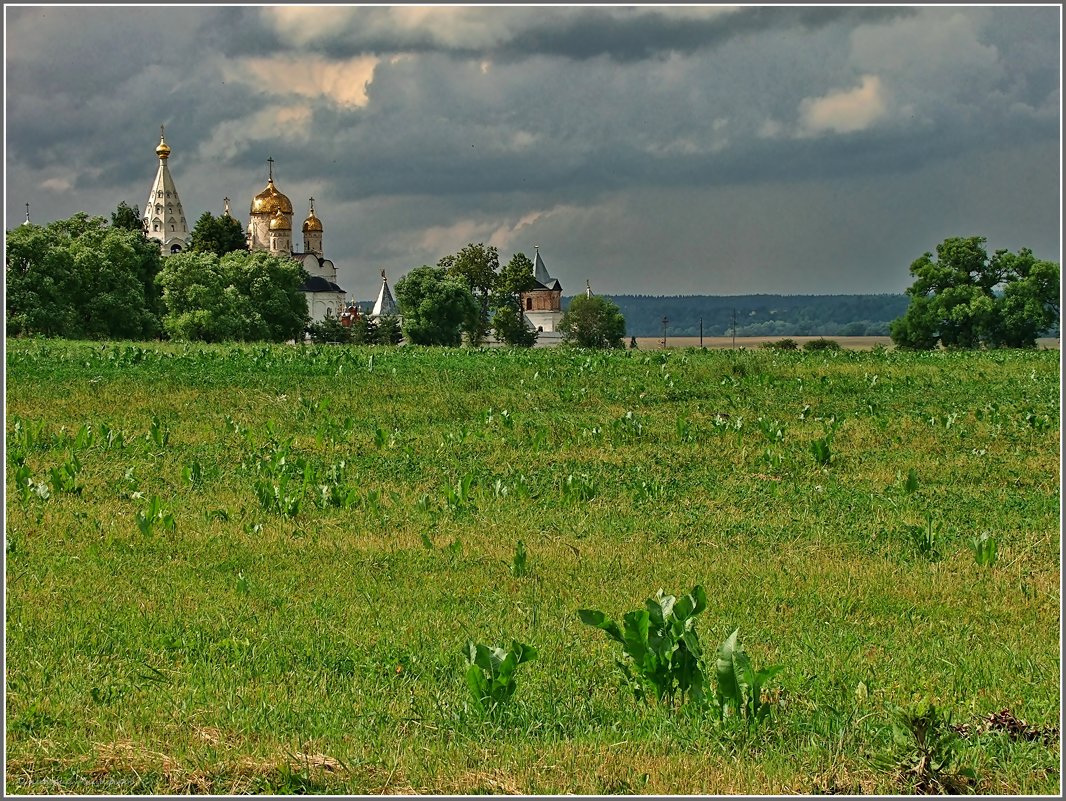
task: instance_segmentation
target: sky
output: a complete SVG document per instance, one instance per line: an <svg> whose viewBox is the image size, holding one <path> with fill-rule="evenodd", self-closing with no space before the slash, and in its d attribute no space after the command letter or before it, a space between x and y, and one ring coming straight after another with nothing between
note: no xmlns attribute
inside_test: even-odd
<svg viewBox="0 0 1066 801"><path fill-rule="evenodd" d="M41 225L83 211L108 217L121 200L143 208L156 173L159 126L165 123L170 168L190 224L204 211L221 214L225 196L243 226L273 157L275 184L294 204L296 233L312 195L324 229L324 248L350 297L373 299L384 268L391 282L472 242L497 246L502 263L535 247L568 296L591 288L606 295L901 293L910 283L909 264L949 236L985 236L990 250L1030 248L1037 257L1061 262L1061 6L330 6L5 6L5 223L9 230L26 217Z"/></svg>

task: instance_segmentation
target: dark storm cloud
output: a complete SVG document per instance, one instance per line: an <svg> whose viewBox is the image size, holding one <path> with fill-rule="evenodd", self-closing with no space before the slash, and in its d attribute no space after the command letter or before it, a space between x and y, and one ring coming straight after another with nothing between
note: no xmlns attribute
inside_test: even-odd
<svg viewBox="0 0 1066 801"><path fill-rule="evenodd" d="M154 174L158 125L166 122L172 169L190 218L207 208L217 213L226 194L240 216L266 180L266 156L273 156L279 184L301 212L312 193L327 228L326 245L355 294L376 291L378 266L395 275L474 241L498 241L507 254L539 240L560 270L583 271L606 291L646 291L667 277L648 275L649 260L678 265L667 285L686 292L705 285L685 272L714 252L743 268L733 284L719 274L704 291L860 291L864 281L881 291L903 288L908 260L937 244L928 237L986 231L1010 248L1026 245L1058 257L1057 147L1060 119L1057 8L751 7L737 9L648 7L459 8L299 7L39 8L7 9L7 156L9 201L31 201L42 220L83 209L106 215L120 199L140 203ZM855 268L848 254L887 232L881 258ZM1012 230L1029 241L1009 242Z"/></svg>
<svg viewBox="0 0 1066 801"><path fill-rule="evenodd" d="M393 19L391 9L367 8L354 17L337 16L338 24L314 39L316 49L338 59L366 53L448 53L461 57L519 61L534 55L555 56L579 61L604 56L619 62L635 62L672 53L689 53L715 47L723 42L760 33L800 29L811 30L838 23L855 25L912 15L915 10L905 7L762 7L740 8L706 18L676 15L677 9L598 7L576 8L561 7L464 9L463 13L475 14L482 18L506 18L510 24L500 29L491 41L473 47L445 36L431 26L406 26ZM266 45L282 49L295 47L294 43L257 21L242 19L241 33L233 45L237 52L248 52Z"/></svg>

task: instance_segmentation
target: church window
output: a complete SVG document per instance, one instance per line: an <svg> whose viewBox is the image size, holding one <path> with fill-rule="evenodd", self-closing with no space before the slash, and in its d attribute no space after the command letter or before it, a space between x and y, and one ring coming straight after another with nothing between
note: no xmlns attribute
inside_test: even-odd
<svg viewBox="0 0 1066 801"><path fill-rule="evenodd" d="M161 190L157 190L156 194L158 198L161 198L163 195L163 191Z"/></svg>
<svg viewBox="0 0 1066 801"><path fill-rule="evenodd" d="M162 213L162 206L158 203L155 208L156 213L158 214Z"/></svg>
<svg viewBox="0 0 1066 801"><path fill-rule="evenodd" d="M173 254L181 252L182 247L178 244L174 244L171 248L171 253Z"/></svg>
<svg viewBox="0 0 1066 801"><path fill-rule="evenodd" d="M175 224L173 223L171 223L171 231L175 231Z"/></svg>
<svg viewBox="0 0 1066 801"><path fill-rule="evenodd" d="M153 231L159 231L160 229L160 224L158 220L154 220L156 221L153 221Z"/></svg>
<svg viewBox="0 0 1066 801"><path fill-rule="evenodd" d="M166 193L166 197L170 198L171 194L168 190Z"/></svg>

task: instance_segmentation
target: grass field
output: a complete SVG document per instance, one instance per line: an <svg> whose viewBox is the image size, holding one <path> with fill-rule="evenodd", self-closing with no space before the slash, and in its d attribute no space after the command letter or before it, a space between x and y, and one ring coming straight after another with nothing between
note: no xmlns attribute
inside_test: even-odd
<svg viewBox="0 0 1066 801"><path fill-rule="evenodd" d="M1054 794L1059 792L1060 630L1059 355L1057 351L908 354L889 351L821 353L679 349L608 353L261 346L200 346L8 341L6 361L6 788L9 793L332 792L663 794L902 792L959 787L984 793ZM637 700L614 663L621 649L576 614L587 607L619 620L661 588L680 598L699 583L708 597L695 625L709 664L707 704ZM762 695L770 715L752 724L732 713L720 720L715 694L715 649L737 628L754 668L781 667ZM537 649L537 659L518 666L512 700L483 713L466 686L466 641L508 647L513 639Z"/></svg>

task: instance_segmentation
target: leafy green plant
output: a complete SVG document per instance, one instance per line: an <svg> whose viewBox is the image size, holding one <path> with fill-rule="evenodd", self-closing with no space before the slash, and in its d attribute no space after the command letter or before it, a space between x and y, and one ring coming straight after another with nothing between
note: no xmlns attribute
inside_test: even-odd
<svg viewBox="0 0 1066 801"><path fill-rule="evenodd" d="M516 689L515 674L518 665L535 660L538 652L531 646L513 640L509 650L477 644L469 640L462 651L469 665L465 675L466 683L476 708L484 712L491 712L509 701Z"/></svg>
<svg viewBox="0 0 1066 801"><path fill-rule="evenodd" d="M953 726L950 712L940 712L932 702L922 706L895 709L892 725L892 749L875 760L879 765L897 771L897 780L919 794L958 794L972 788L978 777L974 769L960 766L959 757L964 742Z"/></svg>
<svg viewBox="0 0 1066 801"><path fill-rule="evenodd" d="M150 426L148 435L149 441L155 444L158 448L163 449L167 447L170 437L170 429L160 420L158 416L153 416Z"/></svg>
<svg viewBox="0 0 1066 801"><path fill-rule="evenodd" d="M157 525L168 531L174 531L176 527L175 519L170 511L165 509L157 495L152 495L145 508L136 512L136 521L139 529L143 535L150 536Z"/></svg>
<svg viewBox="0 0 1066 801"><path fill-rule="evenodd" d="M917 473L914 468L910 468L903 485L904 492L908 494L912 494L917 491L919 484Z"/></svg>
<svg viewBox="0 0 1066 801"><path fill-rule="evenodd" d="M198 487L202 486L204 479L204 469L202 464L198 460L193 462L185 466L182 471L183 480L194 487Z"/></svg>
<svg viewBox="0 0 1066 801"><path fill-rule="evenodd" d="M603 630L610 639L620 644L625 658L616 661L628 685L638 699L654 696L661 702L673 705L675 699L682 703L690 699L697 702L704 700L706 683L702 660L702 652L695 626L696 616L706 608L707 600L704 588L697 584L690 593L680 599L664 594L662 589L646 600L644 609L628 612L623 616L623 629L599 610L579 609L578 614L583 623Z"/></svg>
<svg viewBox="0 0 1066 801"><path fill-rule="evenodd" d="M81 469L81 464L76 455L72 453L66 461L60 465L49 470L49 480L55 493L81 494L83 487L77 481L77 476Z"/></svg>
<svg viewBox="0 0 1066 801"><path fill-rule="evenodd" d="M980 566L985 567L990 567L994 565L997 560L997 551L998 549L997 538L989 532L986 531L971 540L971 549L974 555L976 563Z"/></svg>
<svg viewBox="0 0 1066 801"><path fill-rule="evenodd" d="M932 515L927 515L926 526L914 525L906 526L912 543L920 555L931 560L939 559L941 555L938 533L934 526Z"/></svg>
<svg viewBox="0 0 1066 801"><path fill-rule="evenodd" d="M564 498L570 501L577 502L583 502L591 500L597 496L597 487L595 482L588 476L584 474L576 475L569 473L563 482L562 489L562 493Z"/></svg>
<svg viewBox="0 0 1066 801"><path fill-rule="evenodd" d="M509 568L512 575L517 578L527 575L527 553L523 540L518 540L516 544L514 555Z"/></svg>
<svg viewBox="0 0 1066 801"><path fill-rule="evenodd" d="M818 338L807 341L803 346L804 351L838 351L842 349L840 343L835 340L824 338Z"/></svg>
<svg viewBox="0 0 1066 801"><path fill-rule="evenodd" d="M298 491L290 493L289 489L290 479L288 475L281 475L276 482L268 480L260 480L255 483L254 489L261 506L264 510L274 512L285 517L295 517L299 510L302 502L305 486Z"/></svg>
<svg viewBox="0 0 1066 801"><path fill-rule="evenodd" d="M454 488L450 486L446 486L444 492L446 502L448 506L454 514L458 514L469 509L471 505L471 500L472 490L474 483L474 475L471 473L466 473L459 479Z"/></svg>
<svg viewBox="0 0 1066 801"><path fill-rule="evenodd" d="M811 442L811 451L817 464L821 466L827 466L830 462L832 458L832 445L835 434L842 421L834 417L830 417L824 424L824 436Z"/></svg>
<svg viewBox="0 0 1066 801"><path fill-rule="evenodd" d="M725 719L729 714L729 709L738 719L743 718L747 725L751 726L761 721L769 714L770 706L768 701L763 700L763 688L782 669L778 666L756 671L738 640L738 628L719 646L716 657L716 697L720 718Z"/></svg>

